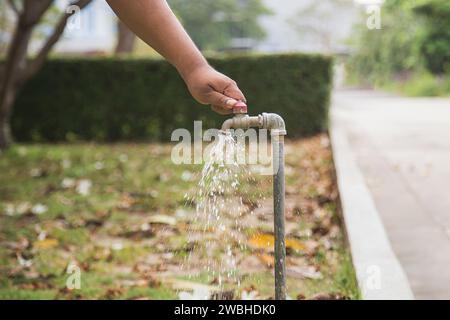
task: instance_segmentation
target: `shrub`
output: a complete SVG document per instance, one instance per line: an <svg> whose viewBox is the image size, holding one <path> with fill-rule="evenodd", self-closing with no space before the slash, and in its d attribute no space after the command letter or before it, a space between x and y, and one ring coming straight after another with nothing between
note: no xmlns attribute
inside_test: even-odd
<svg viewBox="0 0 450 320"><path fill-rule="evenodd" d="M144 140L168 141L174 128L193 128L193 120L204 120L204 128L220 127L225 118L216 114L207 107L199 105L193 100L175 69L163 60L117 60L109 58L96 59L58 59L48 61L42 71L25 86L16 103L12 120L13 133L18 141L61 141L74 139L104 141L131 140ZM312 134L326 129L328 108L332 74L330 58L316 55L291 54L293 55L249 56L210 59L211 64L236 80L247 97L250 113L273 112L281 114L285 118L289 136L293 137Z"/></svg>
<svg viewBox="0 0 450 320"><path fill-rule="evenodd" d="M354 48L354 52L348 62L347 66L351 79L367 84L378 86L385 86L406 74L427 72L439 77L449 73L450 65L450 2L446 0L386 0L382 8L382 30L371 30L366 27L365 23L361 23L356 26L352 40Z"/></svg>

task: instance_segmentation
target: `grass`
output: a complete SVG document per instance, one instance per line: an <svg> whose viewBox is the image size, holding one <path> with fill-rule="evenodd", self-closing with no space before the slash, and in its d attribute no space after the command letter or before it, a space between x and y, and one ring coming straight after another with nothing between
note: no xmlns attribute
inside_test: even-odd
<svg viewBox="0 0 450 320"><path fill-rule="evenodd" d="M170 160L171 146L158 144L119 144L109 145L88 143L56 145L16 145L0 156L0 292L0 299L176 299L180 290L189 290L193 288L178 288L174 283L187 279L189 283L211 285L211 280L203 271L206 257L192 249L186 231L196 226L194 205L185 199L185 194L197 191L199 165L176 166ZM311 268L321 275L316 279L293 272L288 277L288 293L291 298L313 298L321 295L357 299L359 296L349 253L346 247L336 209L337 193L333 175L333 166L327 135L321 135L307 139L288 142L286 147L287 181L287 213L288 238L312 249L288 251L288 269L297 270ZM232 245L239 258L239 285L229 280L226 285L237 299L243 291L256 291L260 299L273 297L273 279L270 262L273 258L271 248L247 246L243 251ZM271 179L258 176L249 181L244 181L240 191L249 208L261 211L257 219L247 212L243 223L250 220L240 231L244 240L263 232L271 232L270 215ZM81 275L81 289L68 290L66 286L72 274L67 272L69 265L76 265ZM185 260L188 255L193 257L193 269L186 269ZM219 259L223 248L218 247Z"/></svg>
<svg viewBox="0 0 450 320"><path fill-rule="evenodd" d="M372 87L410 97L450 97L450 74L448 73L440 75L434 75L426 71L414 71L410 72L406 72L402 75L395 76L385 79L379 79L370 83L366 79L350 73L347 78L347 84L353 86L358 86L362 85Z"/></svg>
<svg viewBox="0 0 450 320"><path fill-rule="evenodd" d="M390 91L396 92L407 96L414 97L434 97L438 96L442 97L446 97L450 96L450 75L436 76L431 74L427 72L416 72L408 77L408 78L401 81L393 81L385 84L381 86L381 88Z"/></svg>

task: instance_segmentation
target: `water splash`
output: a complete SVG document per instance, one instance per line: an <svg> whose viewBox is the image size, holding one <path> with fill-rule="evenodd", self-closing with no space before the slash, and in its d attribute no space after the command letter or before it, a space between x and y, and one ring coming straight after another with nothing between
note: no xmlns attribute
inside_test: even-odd
<svg viewBox="0 0 450 320"><path fill-rule="evenodd" d="M239 289L241 283L238 271L238 259L245 247L245 241L239 221L241 216L249 210L242 202L241 182L249 175L247 168L238 163L237 158L238 152L245 152L245 147L238 144L230 133L220 132L217 139L210 149L209 154L205 162L198 185L198 190L192 199L196 205L196 214L188 234L188 240L195 245L186 260L185 265L192 268L196 259L200 261L198 265L206 281L218 287L220 292L230 288Z"/></svg>

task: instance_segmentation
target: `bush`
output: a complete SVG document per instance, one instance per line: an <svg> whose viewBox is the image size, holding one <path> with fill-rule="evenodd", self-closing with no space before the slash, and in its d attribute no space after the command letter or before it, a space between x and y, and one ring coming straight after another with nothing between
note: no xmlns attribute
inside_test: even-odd
<svg viewBox="0 0 450 320"><path fill-rule="evenodd" d="M448 74L450 67L450 2L446 0L388 0L383 3L381 19L382 23L382 30L369 30L363 22L356 26L353 37L354 52L347 64L349 73L352 80L358 80L363 83L378 86L385 86L397 78L402 77L406 74L421 73L431 73L438 76Z"/></svg>
<svg viewBox="0 0 450 320"><path fill-rule="evenodd" d="M448 96L450 93L450 76L444 76L438 77L428 72L420 72L412 74L409 78L402 81L398 81L382 88L386 89L400 92L408 96L419 97L430 96Z"/></svg>
<svg viewBox="0 0 450 320"><path fill-rule="evenodd" d="M171 132L176 128L193 129L193 120L204 120L203 129L219 127L225 118L214 113L208 107L199 105L190 96L182 80L172 66L162 60L119 60L103 59L60 59L48 61L42 71L25 86L16 103L12 120L13 133L18 141L50 141L83 140L109 141L142 139L160 141L170 140ZM277 112L285 118L289 136L295 137L313 134L326 129L328 108L332 74L331 69L331 58L315 55L292 54L292 55L246 56L209 60L213 66L235 79L246 94L251 115L263 112Z"/></svg>

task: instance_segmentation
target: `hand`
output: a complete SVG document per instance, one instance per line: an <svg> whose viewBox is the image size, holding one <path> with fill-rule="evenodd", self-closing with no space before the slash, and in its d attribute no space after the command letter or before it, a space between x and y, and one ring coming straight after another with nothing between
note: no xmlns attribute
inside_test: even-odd
<svg viewBox="0 0 450 320"><path fill-rule="evenodd" d="M235 81L224 75L218 72L208 65L205 65L197 68L184 78L191 94L197 101L203 104L210 104L212 109L216 112L223 115L232 113L233 106L239 101L246 101L245 97L238 87Z"/></svg>

